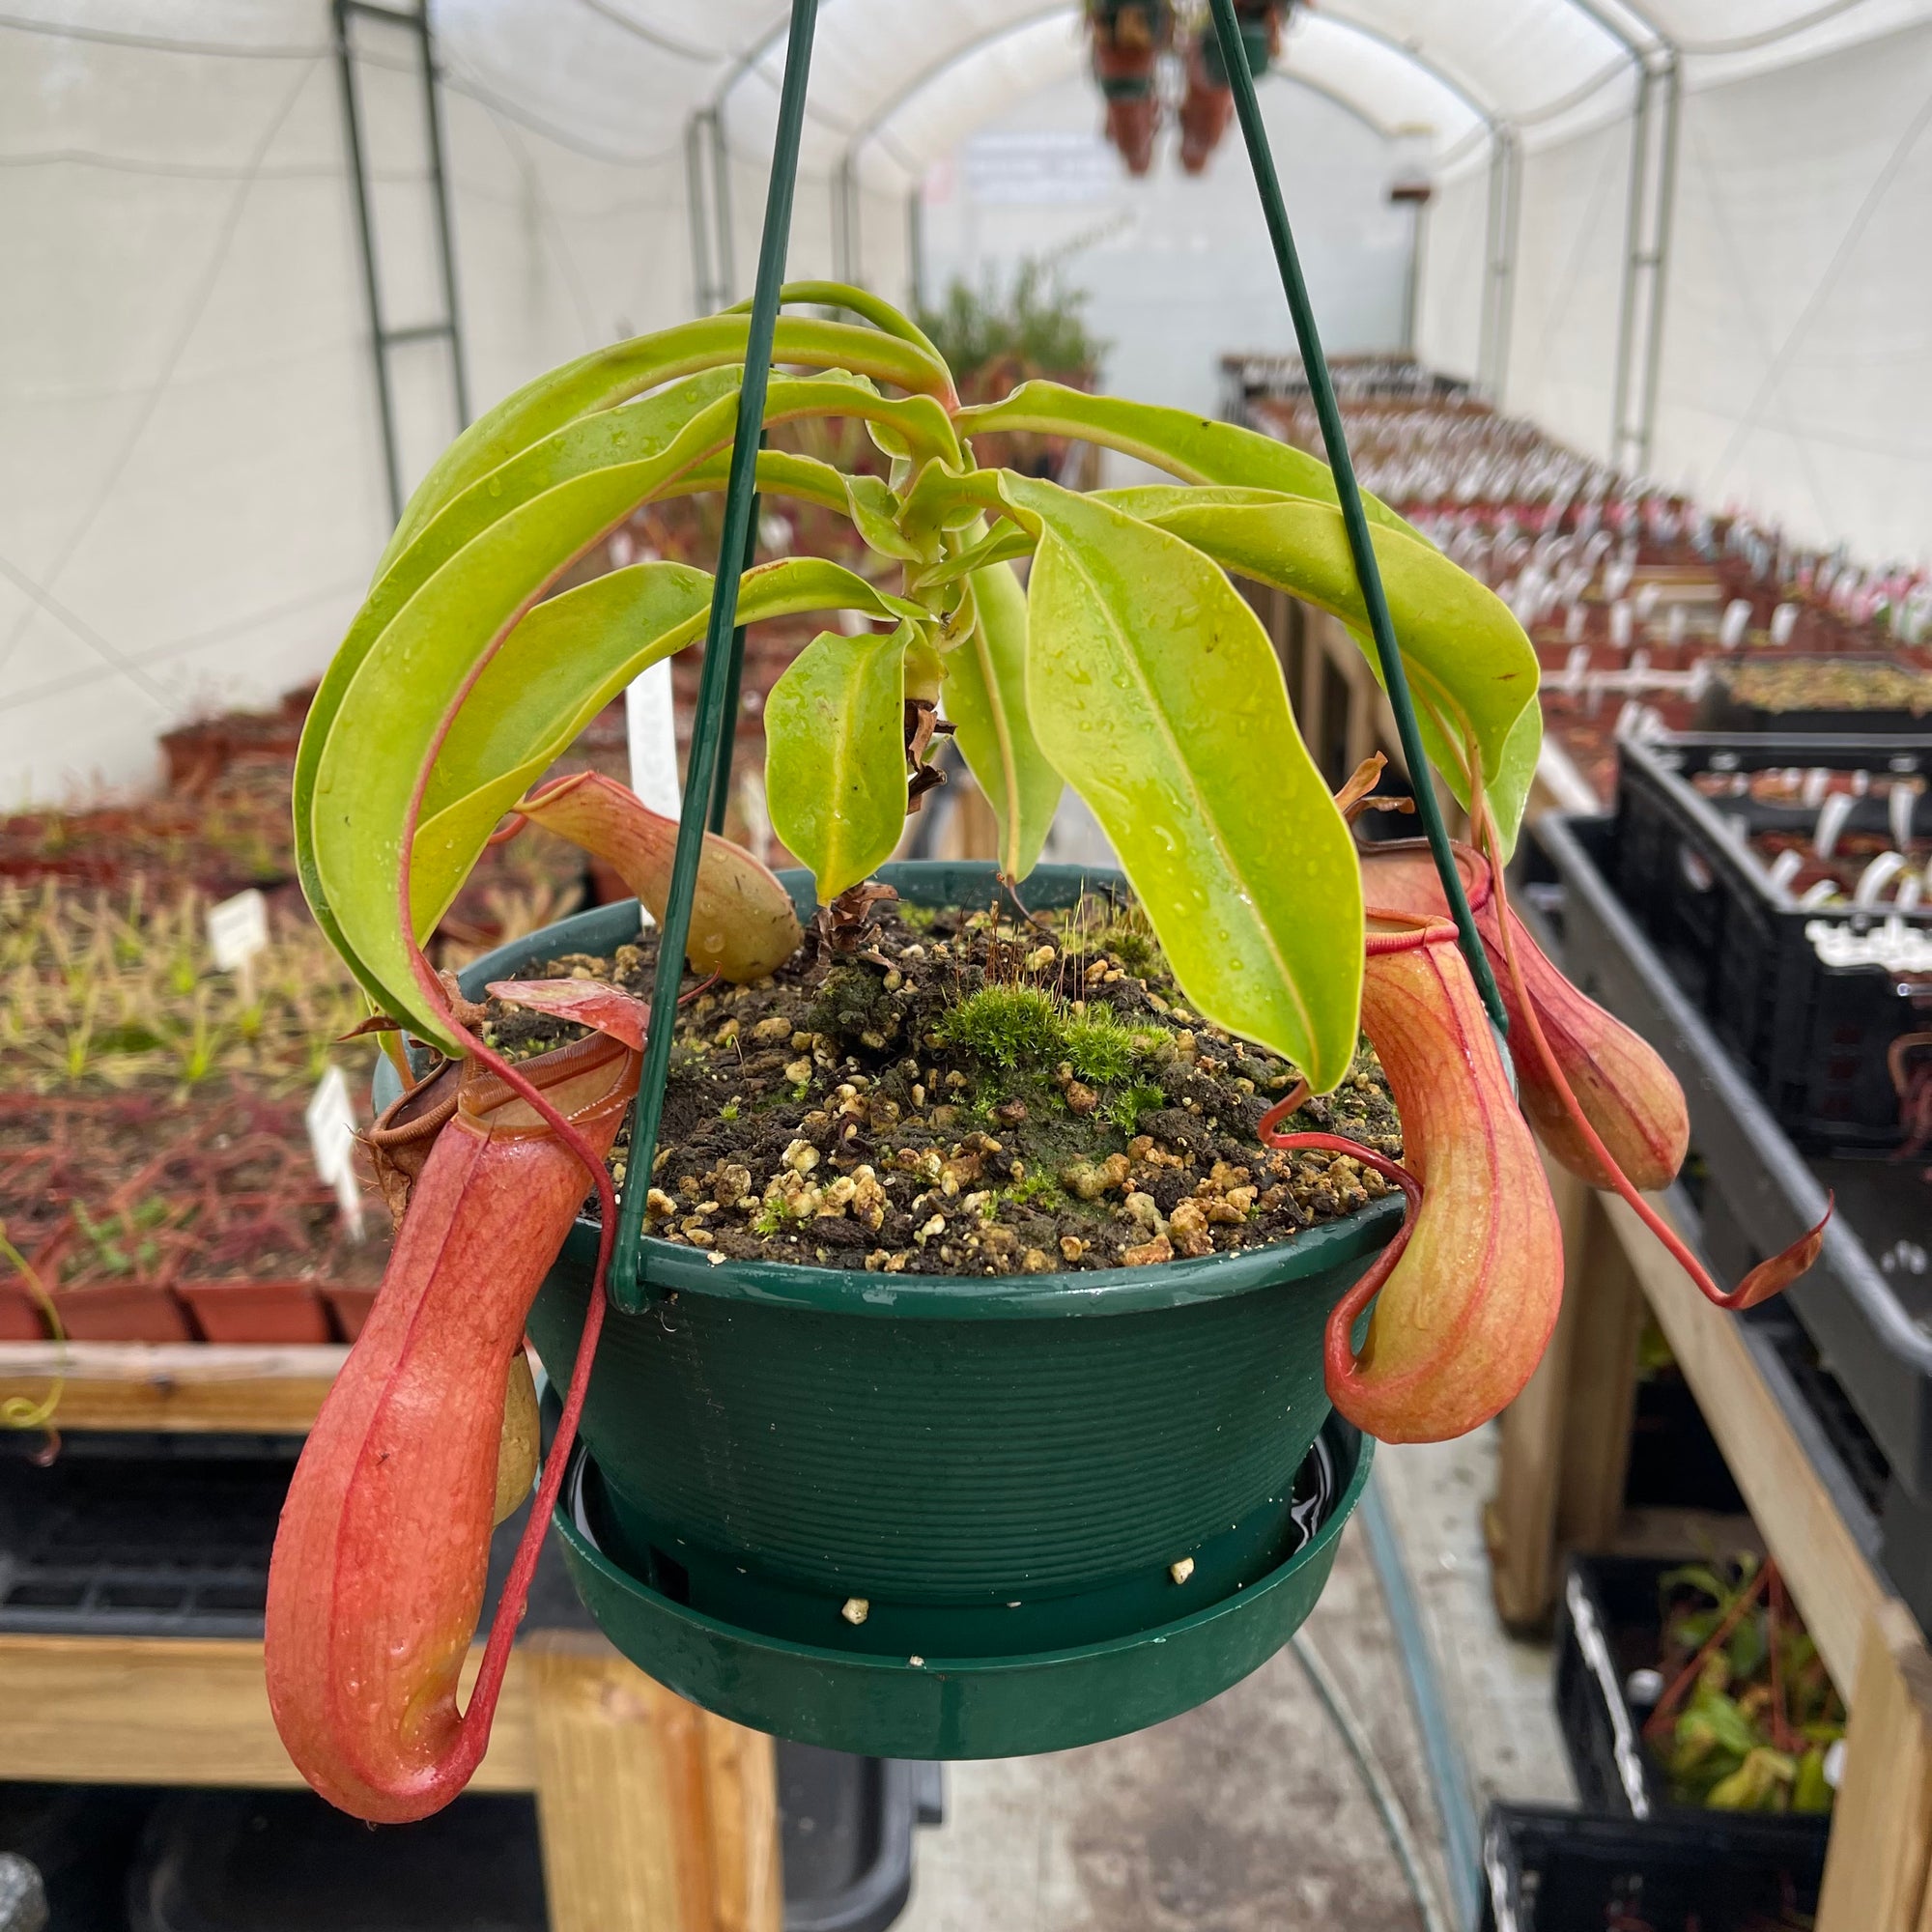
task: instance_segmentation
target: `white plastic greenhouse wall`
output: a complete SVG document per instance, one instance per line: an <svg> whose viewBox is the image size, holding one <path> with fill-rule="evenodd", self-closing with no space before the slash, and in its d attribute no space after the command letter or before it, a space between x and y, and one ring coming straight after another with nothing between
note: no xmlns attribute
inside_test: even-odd
<svg viewBox="0 0 1932 1932"><path fill-rule="evenodd" d="M1407 218L1382 203L1397 158L1424 159L1437 183L1421 240L1414 348L1578 446L1870 556L1924 557L1932 531L1932 0L1350 0L1299 14L1266 102L1334 346L1395 348L1407 307ZM391 516L331 0L11 0L0 45L0 802L147 780L156 730L213 702L258 701L317 671L357 600ZM763 201L786 14L770 0L433 0L462 334L472 412L555 361L747 294ZM823 0L790 270L857 280L904 299L918 234L928 275L1060 247L1115 350L1113 381L1207 408L1218 351L1284 345L1237 143L1225 146L1207 184L1097 185L1076 156L1065 208L964 210L974 138L1097 145L1076 5L1027 0ZM435 321L442 305L412 34L352 9L355 66L388 327ZM390 352L405 484L456 426L447 349L428 339ZM1178 260L1176 235L1209 232L1216 251Z"/></svg>

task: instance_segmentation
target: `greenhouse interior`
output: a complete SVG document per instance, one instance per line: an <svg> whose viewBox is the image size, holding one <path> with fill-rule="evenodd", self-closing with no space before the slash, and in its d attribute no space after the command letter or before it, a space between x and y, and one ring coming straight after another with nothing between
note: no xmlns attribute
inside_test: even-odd
<svg viewBox="0 0 1932 1932"><path fill-rule="evenodd" d="M1932 0L5 0L0 70L0 1932L1928 1932L1932 1866Z"/></svg>

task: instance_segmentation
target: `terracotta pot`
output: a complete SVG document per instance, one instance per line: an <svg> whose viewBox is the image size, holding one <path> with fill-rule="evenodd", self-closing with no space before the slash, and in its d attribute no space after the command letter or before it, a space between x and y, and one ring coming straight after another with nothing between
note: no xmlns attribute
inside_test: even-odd
<svg viewBox="0 0 1932 1932"><path fill-rule="evenodd" d="M169 1289L152 1283L84 1282L54 1289L53 1299L66 1334L74 1341L170 1343L193 1341L194 1335L185 1311Z"/></svg>
<svg viewBox="0 0 1932 1932"><path fill-rule="evenodd" d="M1130 173L1143 177L1151 167L1159 116L1159 103L1155 97L1149 95L1141 98L1112 98L1107 100L1106 125L1108 138L1121 154Z"/></svg>
<svg viewBox="0 0 1932 1932"><path fill-rule="evenodd" d="M47 1333L39 1301L18 1278L0 1283L0 1342L36 1342L47 1339Z"/></svg>
<svg viewBox="0 0 1932 1932"><path fill-rule="evenodd" d="M342 1339L352 1343L356 1340L373 1307L378 1291L373 1287L348 1287L325 1286L322 1290L323 1296L332 1314Z"/></svg>
<svg viewBox="0 0 1932 1932"><path fill-rule="evenodd" d="M189 1309L205 1340L212 1344L274 1345L327 1343L331 1338L327 1311L313 1282L294 1280L262 1282L239 1281L183 1284L176 1291Z"/></svg>

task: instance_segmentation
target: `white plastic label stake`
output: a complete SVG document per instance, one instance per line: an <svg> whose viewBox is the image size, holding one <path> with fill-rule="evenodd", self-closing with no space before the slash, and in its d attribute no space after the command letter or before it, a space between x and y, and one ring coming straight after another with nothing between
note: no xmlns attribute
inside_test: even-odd
<svg viewBox="0 0 1932 1932"><path fill-rule="evenodd" d="M647 668L626 690L626 708L632 789L647 808L674 820L681 814L682 795L678 770L671 665L668 659ZM641 923L651 924L650 912L640 909Z"/></svg>
<svg viewBox="0 0 1932 1932"><path fill-rule="evenodd" d="M354 1239L360 1239L363 1227L363 1207L354 1168L355 1115L343 1070L332 1063L324 1074L305 1108L304 1120L318 1175L325 1183L334 1187L342 1216Z"/></svg>
<svg viewBox="0 0 1932 1932"><path fill-rule="evenodd" d="M1743 644L1751 612L1751 607L1747 599L1738 598L1731 601L1726 607L1720 626L1719 642L1724 649L1734 649Z"/></svg>
<svg viewBox="0 0 1932 1932"><path fill-rule="evenodd" d="M235 973L244 1002L252 1004L254 996L253 960L268 945L270 937L267 899L258 889L249 888L211 907L207 916L207 932L211 955L216 971Z"/></svg>
<svg viewBox="0 0 1932 1932"><path fill-rule="evenodd" d="M249 888L211 907L207 916L207 931L212 959L217 971L229 972L240 971L270 943L267 900L261 891Z"/></svg>

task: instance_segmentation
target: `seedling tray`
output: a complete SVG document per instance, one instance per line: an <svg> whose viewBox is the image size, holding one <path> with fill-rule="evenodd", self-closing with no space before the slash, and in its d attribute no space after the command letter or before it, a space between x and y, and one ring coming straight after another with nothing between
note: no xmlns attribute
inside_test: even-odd
<svg viewBox="0 0 1932 1932"><path fill-rule="evenodd" d="M1785 740L1800 736L1859 734L1870 739L1893 741L1932 733L1932 715L1906 709L1848 708L1810 708L1775 711L1737 697L1731 682L1737 666L1722 660L1697 709L1696 724L1699 732L1764 735ZM1839 652L1823 658L1801 656L1783 657L1767 652L1751 654L1757 663L1776 663L1779 669L1801 670L1815 664L1824 673L1856 673L1861 666L1881 666L1910 671L1918 668L1891 654Z"/></svg>
<svg viewBox="0 0 1932 1932"><path fill-rule="evenodd" d="M1801 907L1740 835L1771 832L1809 837L1818 808L1707 797L1690 781L1700 775L1815 769L1903 778L1932 775L1932 739L1676 737L1620 743L1618 819L1611 872L1620 895L1704 1017L1748 1069L1778 1121L1807 1151L1890 1154L1904 1142L1900 1102L1887 1060L1891 1041L1932 1022L1932 909ZM1845 829L1889 836L1886 807L1870 797L1857 802ZM1932 836L1932 791L1919 795L1910 830L1915 839Z"/></svg>
<svg viewBox="0 0 1932 1932"><path fill-rule="evenodd" d="M1597 1928L1642 1925L1646 1932L1755 1932L1789 1922L1791 1913L1814 1913L1823 1875L1824 1848L1799 1849L1776 1821L1733 1814L1677 1814L1662 1822L1581 1815L1549 1807L1493 1804L1486 1819L1483 1857L1488 1888L1480 1932L1597 1932Z"/></svg>
<svg viewBox="0 0 1932 1932"><path fill-rule="evenodd" d="M1662 1648L1660 1581L1676 1564L1653 1559L1580 1555L1571 1558L1557 1613L1555 1696L1559 1724L1582 1804L1590 1809L1643 1819L1702 1819L1712 1814L1702 1806L1678 1804L1669 1795L1667 1777L1641 1735L1640 1726L1649 1710L1633 1709L1625 1688L1634 1669L1659 1668ZM1782 1813L1774 1820L1791 1836L1794 1857L1822 1859L1831 1829L1829 1816Z"/></svg>
<svg viewBox="0 0 1932 1932"><path fill-rule="evenodd" d="M1932 1625L1932 1538L1925 1533L1932 1495L1932 1277L1880 1269L1854 1203L1847 1201L1827 1230L1818 1263L1782 1298L1745 1321L1745 1339L1846 1517L1921 1617ZM1826 1189L1610 886L1616 828L1607 820L1547 816L1525 841L1526 868L1559 878L1560 953L1578 985L1644 1035L1683 1084L1690 1112L1696 1201L1681 1190L1674 1208L1695 1224L1712 1260L1727 1276L1792 1240L1824 1214ZM1886 1464L1881 1480L1861 1464L1844 1420L1815 1406L1819 1390L1838 1386ZM1781 1342L1780 1318L1787 1309L1808 1337L1825 1378L1804 1387L1802 1352ZM1905 1171L1869 1169L1895 1190L1924 1191Z"/></svg>
<svg viewBox="0 0 1932 1932"><path fill-rule="evenodd" d="M300 1437L74 1432L64 1439L59 1457L43 1468L32 1460L41 1438L22 1435L0 1435L0 1633L230 1637L261 1634L269 1558Z"/></svg>

